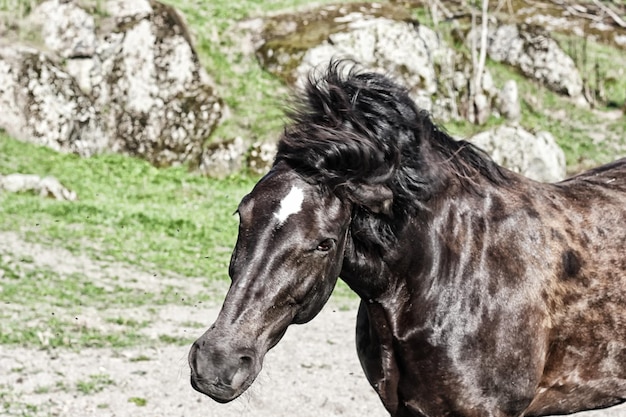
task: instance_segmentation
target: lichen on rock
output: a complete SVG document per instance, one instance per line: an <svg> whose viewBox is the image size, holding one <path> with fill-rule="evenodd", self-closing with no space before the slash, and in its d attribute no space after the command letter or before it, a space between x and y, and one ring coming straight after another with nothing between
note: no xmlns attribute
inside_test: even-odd
<svg viewBox="0 0 626 417"><path fill-rule="evenodd" d="M222 117L224 105L216 93L212 81L200 63L191 43L191 38L182 17L171 7L152 0L138 0L134 2L107 0L97 21L75 3L58 0L48 0L36 7L27 21L41 31L44 45L49 52L17 43L8 45L0 50L0 104L4 110L0 116L0 126L19 139L48 146L60 151L77 153L84 156L106 151L119 152L143 158L158 166L185 164L199 165L204 142Z"/></svg>
<svg viewBox="0 0 626 417"><path fill-rule="evenodd" d="M352 59L365 69L380 72L393 77L407 87L419 107L431 112L436 119L443 121L465 117L472 118L469 114L467 80L471 75L467 57L449 47L436 32L411 18L406 9L392 4L358 4L326 6L298 13L289 13L268 17L265 21L262 32L264 38L257 50L258 59L264 67L290 84L301 86L311 72L325 67L331 59ZM484 104L488 113L497 88L486 93ZM484 79L491 79L486 70Z"/></svg>
<svg viewBox="0 0 626 417"><path fill-rule="evenodd" d="M506 24L495 27L490 27L488 37L488 47L487 51L491 59L511 65L517 68L525 75L539 82L553 91L578 99L582 99L583 82L574 62L560 47L548 32L537 26L527 25ZM470 31L467 38L470 43L472 36L478 36L476 31Z"/></svg>
<svg viewBox="0 0 626 417"><path fill-rule="evenodd" d="M565 178L566 170L566 165L564 153L550 133L544 131L533 134L519 126L511 125L503 125L494 129L479 133L468 140L474 144L486 151L496 162L516 172L535 180L545 182L556 182Z"/></svg>
<svg viewBox="0 0 626 417"><path fill-rule="evenodd" d="M87 156L102 152L108 145L105 129L100 122L99 115L90 98L83 93L73 78L69 75L49 56L33 48L9 45L0 49L0 106L3 110L0 114L0 126L13 136L29 142L47 146L58 151L75 153L80 155Z"/></svg>

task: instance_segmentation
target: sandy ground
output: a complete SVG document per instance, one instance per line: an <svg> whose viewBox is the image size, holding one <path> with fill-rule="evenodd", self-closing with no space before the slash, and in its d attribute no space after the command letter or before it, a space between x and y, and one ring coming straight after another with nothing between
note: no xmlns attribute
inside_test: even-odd
<svg viewBox="0 0 626 417"><path fill-rule="evenodd" d="M281 343L267 355L263 371L248 392L231 404L221 405L194 391L189 384L189 369L187 363L188 346L170 346L156 350L148 346L123 350L92 349L79 352L57 351L52 354L41 351L0 347L0 384L10 385L21 402L37 406L41 414L64 416L266 416L383 416L387 415L361 372L354 346L352 325L356 311L340 311L331 304L308 326L292 326ZM87 395L65 388L73 386L95 374L109 375L114 382L100 392ZM201 312L211 322L217 314L218 308L211 308ZM143 398L147 403L142 407L128 401L132 398ZM40 392L42 387L58 387L49 392ZM189 317L197 315L199 311L189 311ZM151 360L135 361L146 356Z"/></svg>
<svg viewBox="0 0 626 417"><path fill-rule="evenodd" d="M319 316L306 325L291 327L279 345L266 356L263 370L249 391L230 404L219 404L196 392L190 387L187 360L188 346L163 345L134 347L129 349L47 350L8 347L0 345L0 415L21 416L123 416L281 417L388 416L375 393L368 384L360 368L354 345L354 330L357 302L332 299ZM0 254L15 256L26 255L34 259L34 267L54 268L62 272L81 271L96 280L106 280L107 272L111 267L117 278L129 277L129 283L141 282L154 287L162 284L153 275L120 265L107 265L58 249L25 242L13 233L0 233ZM145 331L155 335L166 334L199 336L205 329L187 327L190 322L212 323L220 310L217 302L213 305L155 307L150 314L139 308L124 312L132 317L148 316L153 322ZM580 417L626 417L626 405L615 408L576 415ZM103 375L106 380L97 391L84 392L78 388L80 381L88 381L95 375ZM106 311L89 311L85 320L96 322ZM215 289L218 301L225 290L223 285ZM175 279L171 277L163 280L169 284Z"/></svg>
<svg viewBox="0 0 626 417"><path fill-rule="evenodd" d="M322 416L379 417L388 416L364 377L357 359L353 339L353 326L355 311L340 311L331 303L314 321L304 326L292 326L281 343L266 357L264 369L250 390L234 402L225 405L219 404L196 392L189 386L189 372L186 359L188 346L171 346L161 349L146 347L115 351L107 349L76 352L59 351L53 355L40 351L0 347L0 383L12 386L22 402L37 406L37 415L72 416L188 416L218 417L253 416L261 417ZM100 392L88 395L62 388L72 386L94 374L108 374L115 383ZM626 417L626 407L621 406L613 409L576 414L581 417ZM210 321L214 318L219 310L211 308L204 312ZM56 385L60 387L50 392L37 392L40 387ZM139 406L132 402L132 398L146 399L145 405ZM144 361L132 360L144 356L151 358Z"/></svg>

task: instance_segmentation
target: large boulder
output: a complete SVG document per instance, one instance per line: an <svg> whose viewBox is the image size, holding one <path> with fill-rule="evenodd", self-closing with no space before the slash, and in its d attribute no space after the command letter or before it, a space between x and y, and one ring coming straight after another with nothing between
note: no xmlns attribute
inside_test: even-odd
<svg viewBox="0 0 626 417"><path fill-rule="evenodd" d="M487 52L490 58L498 62L504 62L519 69L526 76L539 82L555 92L570 96L581 101L585 101L582 95L583 89L583 81L572 58L564 52L550 34L538 26L508 24L495 27L490 27L488 35L488 45ZM473 36L479 37L479 31L475 30L470 32L467 38L467 44L471 42Z"/></svg>
<svg viewBox="0 0 626 417"><path fill-rule="evenodd" d="M296 13L281 14L268 17L261 26L261 40L258 44L257 55L262 65L269 71L284 79L287 83L301 85L312 70L324 68L331 59L352 59L367 69L390 75L408 88L412 97L420 107L431 112L436 119L443 121L465 117L471 120L486 118L472 114L474 107L468 104L468 88L471 66L467 57L454 51L431 29L412 19L403 8L383 3L356 3L325 6ZM482 77L485 96L481 97L484 110L488 114L497 89L493 88L491 76L486 70Z"/></svg>
<svg viewBox="0 0 626 417"><path fill-rule="evenodd" d="M0 110L0 127L4 128L10 135L25 141L46 146L58 151L75 153L84 156L88 156L104 151L109 143L104 126L92 101L80 88L76 82L60 65L57 61L42 52L32 48L15 45L1 45L0 50Z"/></svg>
<svg viewBox="0 0 626 417"><path fill-rule="evenodd" d="M409 88L411 94L420 107L433 112L434 108L432 97L437 93L438 76L436 66L441 63L443 67L448 67L454 60L454 52L443 44L432 30L422 25L414 25L409 22L380 18L350 21L346 31L333 34L321 44L308 50L295 70L298 83L302 83L312 69L321 68L333 58L343 57L353 59L369 70L391 74Z"/></svg>
<svg viewBox="0 0 626 417"><path fill-rule="evenodd" d="M212 82L202 67L192 45L184 22L174 9L156 1L138 0L131 2L111 0L99 4L100 16L95 20L74 2L48 0L36 7L27 20L40 32L45 51L9 45L0 49L0 104L6 112L0 115L0 126L19 139L46 145L58 150L86 155L107 150L141 157L160 167L186 163L199 165L202 153L202 145L222 116L223 104L215 93Z"/></svg>
<svg viewBox="0 0 626 417"><path fill-rule="evenodd" d="M566 165L564 153L558 145L551 134L547 132L539 132L534 135L518 126L502 125L492 130L480 133L469 139L470 142L486 151L498 164L537 181L546 182L555 182L564 179L566 174Z"/></svg>
<svg viewBox="0 0 626 417"><path fill-rule="evenodd" d="M218 97L191 44L189 35L183 21L173 8L154 1L144 3L150 6L130 14L122 7L123 14L114 14L119 1L109 2L112 16L116 24L111 32L100 41L91 72L92 94L98 107L110 109L103 115L112 137L111 146L113 150L140 156L160 166L199 160L202 150L202 145L221 117L222 103Z"/></svg>
<svg viewBox="0 0 626 417"><path fill-rule="evenodd" d="M250 22L244 22L240 25L241 29L251 30L253 34L252 39L259 61L266 69L284 80L290 84L294 84L298 78L297 69L306 53L311 49L322 44L335 34L353 31L355 25L362 24L369 24L373 20L382 18L400 22L412 22L411 16L405 8L392 5L388 3L348 3L346 4L334 4L302 10L271 15L259 20L254 19Z"/></svg>

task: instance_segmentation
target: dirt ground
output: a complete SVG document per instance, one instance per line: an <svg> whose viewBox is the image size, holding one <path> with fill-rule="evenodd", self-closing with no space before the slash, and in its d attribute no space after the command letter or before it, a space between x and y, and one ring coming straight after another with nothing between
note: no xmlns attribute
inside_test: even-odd
<svg viewBox="0 0 626 417"><path fill-rule="evenodd" d="M354 328L357 300L332 299L321 314L309 324L291 327L279 345L266 356L263 370L249 391L230 404L219 404L196 392L190 387L187 360L188 346L165 345L136 347L125 349L90 349L79 351L17 348L0 345L0 415L23 416L133 416L272 417L313 416L380 417L387 416L375 393L368 384L360 368L354 345ZM36 266L48 267L52 265L60 271L82 270L85 274L92 274L94 280L102 279L104 266L90 259L23 241L14 233L0 233L3 253L32 256ZM147 331L154 334L182 332L193 332L194 338L202 333L203 329L185 327L185 323L201 321L208 326L217 316L219 306L217 300L213 305L157 307ZM119 265L114 265L116 276L142 280L147 285L160 285L150 275ZM578 417L626 417L626 405L615 408L591 413L580 413ZM99 389L77 389L82 381L89 381L95 375L103 375L106 381L92 381ZM140 316L146 312L139 310L127 311L129 315ZM214 290L218 295L225 290L223 283ZM89 320L96 320L99 311L92 311Z"/></svg>
<svg viewBox="0 0 626 417"><path fill-rule="evenodd" d="M194 391L189 384L189 369L187 363L188 346L173 346L157 349L148 346L123 350L93 349L80 352L56 351L53 356L43 351L9 348L0 346L0 384L12 385L21 402L37 406L42 414L64 416L211 416L219 417L250 416L268 417L293 416L383 416L387 415L361 372L354 346L352 325L356 311L338 311L331 303L316 320L306 326L292 326L281 343L267 355L262 373L249 391L231 404L221 405ZM70 390L59 389L54 392L37 392L43 386L58 386L71 387L95 374L108 375L115 383L105 387L102 391L87 395ZM209 308L203 311L178 311L177 322L187 313L189 319L201 313L210 322L217 316L218 308ZM133 398L145 398L145 405L139 406L129 400ZM151 360L133 361L139 357L147 357Z"/></svg>
<svg viewBox="0 0 626 417"><path fill-rule="evenodd" d="M224 405L216 403L193 390L189 384L189 372L186 360L188 346L154 349L149 346L118 351L93 349L80 352L57 352L54 357L37 350L13 349L0 346L0 384L11 384L22 401L36 405L41 415L67 416L167 416L242 417L246 416L269 417L315 416L378 417L388 416L362 374L354 348L352 327L355 311L339 311L331 304L312 322L305 326L292 327L283 340L266 358L263 371L250 390L234 402ZM116 382L100 392L88 395L60 390L56 392L38 393L37 387L61 383L69 387L93 374L108 374ZM613 409L576 414L580 417L626 417L626 407L622 406ZM212 307L204 312L209 320L214 318L218 310ZM139 406L132 402L132 398L146 399L145 405ZM151 358L146 361L132 361L141 354ZM17 367L22 368L19 373L6 371Z"/></svg>

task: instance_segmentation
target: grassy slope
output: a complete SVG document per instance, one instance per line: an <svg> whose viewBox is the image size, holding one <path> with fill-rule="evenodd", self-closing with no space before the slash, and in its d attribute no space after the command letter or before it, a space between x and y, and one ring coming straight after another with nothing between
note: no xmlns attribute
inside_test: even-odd
<svg viewBox="0 0 626 417"><path fill-rule="evenodd" d="M153 268L190 276L205 276L215 279L224 278L229 254L236 236L237 219L233 214L241 197L252 187L254 180L240 176L219 180L209 179L188 173L185 168L157 169L143 161L117 155L105 155L84 159L71 155L61 155L45 148L22 143L0 134L0 173L19 172L55 176L67 187L77 192L80 201L72 202L61 202L29 195L0 193L0 230L17 230L29 239L56 245L60 244L71 251L86 252L95 258L127 262L146 268Z"/></svg>
<svg viewBox="0 0 626 417"><path fill-rule="evenodd" d="M6 307L0 314L0 344L49 347L124 346L145 343L146 338L137 331L148 324L143 321L123 320L117 332L74 324L74 318L91 309L99 309L107 321L115 320L115 310L150 305L180 305L182 300L204 301L211 297L211 290L192 295L184 288L186 279L202 276L207 287L213 281L227 281L227 266L237 233L237 217L232 215L241 197L251 189L257 179L241 175L219 180L206 178L189 173L184 167L159 170L140 160L117 155L103 155L86 159L56 153L48 149L16 141L0 131L0 175L16 172L54 176L80 196L78 202L60 202L28 194L0 193L0 231L16 232L22 239L68 250L104 263L124 263L141 270L180 277L180 285L157 291L145 291L120 283L111 288L89 281L86 275L78 273L67 275L35 265L32 259L17 259L0 245L0 304ZM207 2L170 2L184 13L196 38L197 49L203 62L215 79L233 114L215 133L218 138L240 135L249 138L267 139L276 136L282 125L280 105L287 91L279 82L258 68L253 57L223 51L232 42L222 36L235 21L260 12L306 3L302 0L262 3L217 1ZM32 8L35 2L20 1L23 10ZM340 286L338 293L347 294L346 286Z"/></svg>
<svg viewBox="0 0 626 417"><path fill-rule="evenodd" d="M86 274L74 273L68 275L51 269L32 267L33 259L17 259L0 245L0 303L6 306L0 313L0 343L60 346L124 346L144 341L136 332L142 323L125 322L119 331L103 332L87 327L76 327L72 320L85 308L101 310L181 303L181 299L206 300L211 292L192 294L185 290L185 277L204 277L207 285L216 280L226 280L228 262L237 231L237 220L233 213L240 199L253 185L254 179L238 176L220 180L213 180L190 174L183 168L158 170L145 162L117 155L105 155L84 159L71 155L62 155L45 148L19 142L0 133L0 173L19 172L55 176L67 187L77 192L80 201L68 202L45 199L29 194L0 193L0 231L17 232L23 239L85 255L104 265L111 263L130 264L134 268L159 274L180 276L180 287L166 287L157 291L122 282L113 286L91 281ZM50 340L42 342L41 333L52 334Z"/></svg>
<svg viewBox="0 0 626 417"><path fill-rule="evenodd" d="M239 200L252 186L256 179L240 176L219 180L203 178L189 173L183 168L158 170L142 161L115 155L106 155L85 159L18 142L0 133L0 174L19 172L54 176L79 195L79 202L58 202L27 194L0 194L0 230L17 232L23 239L60 247L106 262L122 262L146 271L180 275L182 284L186 278L205 277L207 282L226 279L227 264L236 236L237 219L232 214ZM71 323L73 308L78 304L96 308L175 304L182 298L174 289L157 293L144 293L123 285L108 291L87 281L79 274L66 277L52 270L32 269L29 259L13 260L0 248L0 303L13 306L0 314L0 343L37 344L43 328L52 328L57 336L50 344L60 346L120 346L139 343L143 340L135 331L146 323L126 321L123 332L102 334L87 329L78 331ZM305 0L260 1L215 0L208 2L185 0L166 0L183 12L194 34L201 59L218 84L220 92L232 111L232 117L217 130L215 138L228 138L236 135L263 140L276 137L283 123L280 107L287 90L274 78L261 70L253 57L232 51L232 37L226 36L235 21L270 11L307 4ZM542 97L538 107L525 104L522 124L529 129L539 128L551 131L565 150L570 165L590 165L610 160L616 152L607 143L589 141L589 135L595 129L605 129L623 140L626 132L626 120L607 121L592 112L577 108L561 98L523 79L510 69L490 61L489 66L498 85L510 77L520 82L521 97ZM25 320L36 318L30 310L42 300L54 308L45 309L46 319L38 321L34 327L22 327ZM602 47L591 45L617 68L626 67L624 54L613 54ZM480 128L464 123L451 123L446 126L454 135L467 136ZM611 91L616 100L622 100L626 90L626 77L621 77ZM558 109L566 109L566 117L559 116ZM51 316L54 311L64 311L65 315ZM491 119L489 125L499 124L499 120ZM345 286L339 286L340 293L346 294ZM10 315L17 310L23 310L17 315Z"/></svg>

